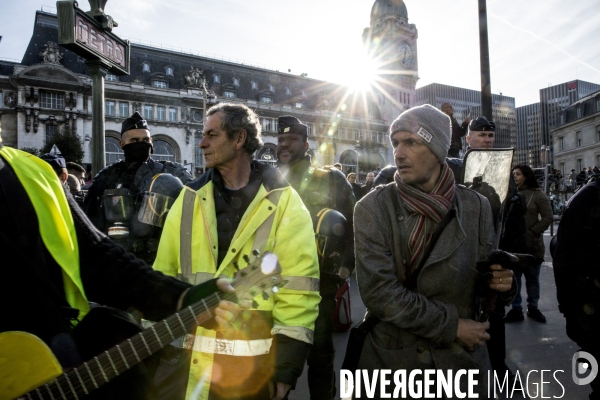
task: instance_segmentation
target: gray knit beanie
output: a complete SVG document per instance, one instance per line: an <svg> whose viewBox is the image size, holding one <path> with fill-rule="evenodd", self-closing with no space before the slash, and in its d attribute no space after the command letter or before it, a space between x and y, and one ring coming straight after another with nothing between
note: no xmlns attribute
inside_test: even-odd
<svg viewBox="0 0 600 400"><path fill-rule="evenodd" d="M422 106L414 107L404 112L394 121L390 127L390 137L395 133L399 131L405 131L418 135L437 157L442 166L445 162L450 145L451 135L451 121L450 117L431 105L426 104Z"/></svg>

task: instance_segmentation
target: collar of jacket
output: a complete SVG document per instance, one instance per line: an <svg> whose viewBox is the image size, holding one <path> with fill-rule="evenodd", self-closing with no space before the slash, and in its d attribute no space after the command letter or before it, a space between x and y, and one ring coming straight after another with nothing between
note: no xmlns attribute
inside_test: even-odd
<svg viewBox="0 0 600 400"><path fill-rule="evenodd" d="M257 161L252 161L251 166L252 170L251 175L257 174L260 178L263 184L268 191L283 188L289 186L289 183L285 180L281 174L276 168L264 163ZM220 173L213 168L211 168L194 180L188 183L187 186L196 191L202 188L209 182L221 179Z"/></svg>

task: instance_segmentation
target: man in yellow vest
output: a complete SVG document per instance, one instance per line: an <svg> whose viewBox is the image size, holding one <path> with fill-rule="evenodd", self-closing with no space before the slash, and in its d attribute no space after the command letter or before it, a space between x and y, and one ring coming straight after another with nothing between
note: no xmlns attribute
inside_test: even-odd
<svg viewBox="0 0 600 400"><path fill-rule="evenodd" d="M173 313L182 306L194 303L217 288L229 291L228 284L224 279L201 286L193 286L156 272L95 229L64 188L49 164L33 155L2 145L0 136L0 262L2 277L0 281L0 332L23 331L37 336L49 346L63 368L75 367L83 361L72 334L73 328L91 309L87 300L125 310L130 307L135 307L144 313L146 319L158 321ZM240 308L234 304L223 300L215 310L215 319L220 329L225 329ZM132 393L119 393L111 399L131 399Z"/></svg>
<svg viewBox="0 0 600 400"><path fill-rule="evenodd" d="M245 311L238 318L239 330L221 333L199 328L186 344L193 350L186 399L282 399L301 375L314 335L314 322L318 314L319 292L319 270L311 218L297 193L274 167L252 160L252 154L262 145L260 120L257 115L245 105L223 103L209 109L200 145L209 169L196 180L189 183L171 208L165 224L154 268L170 275L178 275L195 284L215 277L230 277L247 262L246 258L255 249L274 252L279 258L283 279L288 282L271 297L256 295L252 309Z"/></svg>

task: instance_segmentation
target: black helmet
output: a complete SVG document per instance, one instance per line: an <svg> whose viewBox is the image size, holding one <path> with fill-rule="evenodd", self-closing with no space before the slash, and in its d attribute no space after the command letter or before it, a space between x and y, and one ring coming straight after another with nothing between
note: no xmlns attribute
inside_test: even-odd
<svg viewBox="0 0 600 400"><path fill-rule="evenodd" d="M328 208L322 208L313 218L313 224L320 268L322 272L337 274L341 266L342 256L347 246L347 239L349 232L348 222L344 216L338 211Z"/></svg>
<svg viewBox="0 0 600 400"><path fill-rule="evenodd" d="M159 227L163 226L168 212L171 206L179 195L184 186L179 178L167 173L161 173L154 176L151 180L147 189L140 192L141 199L141 203L138 215L139 222L150 225Z"/></svg>

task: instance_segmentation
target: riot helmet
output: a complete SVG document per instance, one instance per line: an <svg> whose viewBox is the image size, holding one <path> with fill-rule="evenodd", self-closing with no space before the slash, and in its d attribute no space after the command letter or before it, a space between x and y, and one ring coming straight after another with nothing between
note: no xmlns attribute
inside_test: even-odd
<svg viewBox="0 0 600 400"><path fill-rule="evenodd" d="M323 208L317 214L313 216L313 224L320 268L321 272L337 275L340 269L344 252L347 246L346 244L349 231L348 223L345 217L338 211L328 208Z"/></svg>
<svg viewBox="0 0 600 400"><path fill-rule="evenodd" d="M165 222L167 214L173 203L180 193L184 186L180 179L168 173L159 173L152 178L147 189L141 191L140 194L141 201L138 216L139 222L156 227L162 228Z"/></svg>

